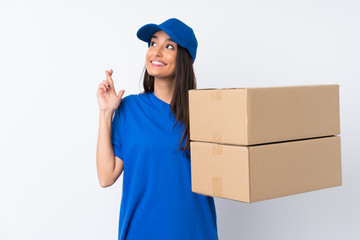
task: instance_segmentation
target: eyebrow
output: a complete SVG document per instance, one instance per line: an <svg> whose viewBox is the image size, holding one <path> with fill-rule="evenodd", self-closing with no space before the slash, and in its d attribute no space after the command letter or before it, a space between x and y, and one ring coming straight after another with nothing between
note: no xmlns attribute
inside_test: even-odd
<svg viewBox="0 0 360 240"><path fill-rule="evenodd" d="M171 38L167 38L169 39L166 39L166 41L170 41L175 43L176 42L171 39ZM157 39L159 38L155 35L154 34L151 38L152 39L154 38Z"/></svg>

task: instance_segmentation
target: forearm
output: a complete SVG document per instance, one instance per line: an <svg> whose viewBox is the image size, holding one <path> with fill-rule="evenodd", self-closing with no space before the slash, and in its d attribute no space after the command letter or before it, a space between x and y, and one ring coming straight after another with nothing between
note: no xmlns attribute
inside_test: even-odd
<svg viewBox="0 0 360 240"><path fill-rule="evenodd" d="M115 165L115 158L112 145L111 135L112 119L114 112L108 112L100 111L99 128L97 147L97 171L99 180L102 187L107 186L112 184Z"/></svg>

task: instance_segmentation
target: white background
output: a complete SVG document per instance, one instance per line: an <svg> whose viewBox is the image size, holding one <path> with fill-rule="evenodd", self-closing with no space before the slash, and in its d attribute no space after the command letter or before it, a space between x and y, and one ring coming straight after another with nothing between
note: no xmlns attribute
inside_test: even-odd
<svg viewBox="0 0 360 240"><path fill-rule="evenodd" d="M0 109L1 113L0 136L0 240L15 239L117 239L118 221L122 188L122 176L109 188L100 188L96 171L96 148L99 116L96 94L98 84L105 79L105 69L113 69L116 90L125 89L125 96L143 91L140 79L145 62L147 44L136 39L136 31L143 25L149 23L160 23L171 17L179 18L194 29L199 43L198 53L194 66L199 88L249 87L318 84L340 84L340 95L343 186L249 204L215 197L219 236L220 240L287 239L360 239L359 147L360 99L360 2L356 0L335 0L331 1L309 0L193 1L78 1L8 1L0 0Z"/></svg>

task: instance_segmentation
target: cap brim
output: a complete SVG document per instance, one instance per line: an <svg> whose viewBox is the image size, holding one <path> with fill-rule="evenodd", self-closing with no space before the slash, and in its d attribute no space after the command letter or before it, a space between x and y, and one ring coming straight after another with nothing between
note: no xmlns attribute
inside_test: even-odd
<svg viewBox="0 0 360 240"><path fill-rule="evenodd" d="M152 36L155 32L163 30L157 25L155 24L147 24L140 28L137 33L137 37L141 40L149 43L150 45L150 41Z"/></svg>
<svg viewBox="0 0 360 240"><path fill-rule="evenodd" d="M147 42L149 46L152 35L158 31L163 31L174 41L181 46L183 45L181 42L166 29L156 24L146 24L138 30L137 35L137 37L141 40Z"/></svg>

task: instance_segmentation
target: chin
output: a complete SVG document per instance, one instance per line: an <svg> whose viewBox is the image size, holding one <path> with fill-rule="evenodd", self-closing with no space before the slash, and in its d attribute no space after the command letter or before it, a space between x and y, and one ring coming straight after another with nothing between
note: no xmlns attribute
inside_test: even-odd
<svg viewBox="0 0 360 240"><path fill-rule="evenodd" d="M165 73L165 75L156 71L149 71L148 69L148 73L149 75L154 77L155 78L167 78L168 77Z"/></svg>

